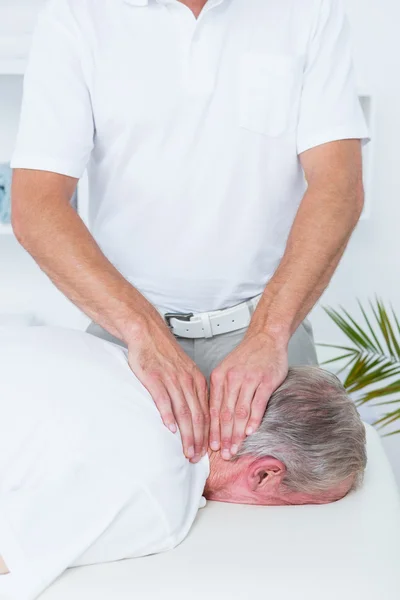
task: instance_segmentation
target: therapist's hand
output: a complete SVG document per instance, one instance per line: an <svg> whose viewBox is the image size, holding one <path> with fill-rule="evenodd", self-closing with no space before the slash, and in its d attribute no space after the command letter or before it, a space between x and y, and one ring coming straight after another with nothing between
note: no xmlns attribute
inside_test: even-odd
<svg viewBox="0 0 400 600"><path fill-rule="evenodd" d="M220 364L211 374L210 401L211 428L210 437L210 447L216 451L221 450L221 456L228 460L237 453L239 447L244 438L257 430L264 415L269 398L285 379L288 369L287 344L265 333L250 333L250 330L243 340Z"/></svg>
<svg viewBox="0 0 400 600"><path fill-rule="evenodd" d="M143 320L139 327L135 327L133 332L127 341L129 353L129 364L132 370L151 395L160 413L164 423L172 432L177 432L177 425L181 433L185 455L193 462L198 462L206 453L208 448L209 428L209 413L207 384L205 378L196 365L181 348L161 318L150 317Z"/></svg>

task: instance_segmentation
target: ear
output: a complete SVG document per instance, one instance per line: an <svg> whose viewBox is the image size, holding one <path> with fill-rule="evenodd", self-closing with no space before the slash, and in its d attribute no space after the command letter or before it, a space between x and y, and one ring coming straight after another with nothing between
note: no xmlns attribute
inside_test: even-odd
<svg viewBox="0 0 400 600"><path fill-rule="evenodd" d="M256 460L250 465L248 472L248 485L251 490L255 492L260 492L267 489L277 489L280 485L283 478L286 472L286 467L281 461L275 458L267 456L268 457L263 457Z"/></svg>

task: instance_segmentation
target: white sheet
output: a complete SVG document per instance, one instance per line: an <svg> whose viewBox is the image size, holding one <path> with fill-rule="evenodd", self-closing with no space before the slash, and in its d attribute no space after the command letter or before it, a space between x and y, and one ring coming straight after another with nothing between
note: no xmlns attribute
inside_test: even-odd
<svg viewBox="0 0 400 600"><path fill-rule="evenodd" d="M58 328L34 327L22 329L11 328L0 334L0 364L2 369L0 397L0 552L11 573L0 578L0 595L7 593L17 600L34 600L69 566L94 564L170 550L185 538L196 517L209 470L208 456L193 466L184 456L180 435L171 433L164 425L152 398L129 368L126 354L120 347L82 332Z"/></svg>
<svg viewBox="0 0 400 600"><path fill-rule="evenodd" d="M335 504L316 506L286 507L256 507L211 503L202 510L188 538L174 551L148 557L68 570L49 590L42 595L40 600L146 600L158 598L165 600L247 600L253 598L268 600L400 600L400 501L394 478L377 433L367 425L368 455L369 460L363 488Z"/></svg>

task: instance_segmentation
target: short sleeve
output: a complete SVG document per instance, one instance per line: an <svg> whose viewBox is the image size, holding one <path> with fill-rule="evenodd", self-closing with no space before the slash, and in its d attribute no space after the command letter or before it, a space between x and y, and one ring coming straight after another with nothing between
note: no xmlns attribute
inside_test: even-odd
<svg viewBox="0 0 400 600"><path fill-rule="evenodd" d="M89 90L85 80L84 67L85 48L81 32L67 0L50 0L40 15L33 39L27 70L25 76L22 109L16 147L11 163L12 168L23 168L50 171L78 178L82 176L90 157L93 146L94 132L93 116Z"/></svg>
<svg viewBox="0 0 400 600"><path fill-rule="evenodd" d="M352 51L348 21L345 15L341 0L321 0L318 15L311 35L304 75L297 133L297 150L299 154L311 148L325 143L343 139L356 139L369 140L368 130L358 96L352 58Z"/></svg>

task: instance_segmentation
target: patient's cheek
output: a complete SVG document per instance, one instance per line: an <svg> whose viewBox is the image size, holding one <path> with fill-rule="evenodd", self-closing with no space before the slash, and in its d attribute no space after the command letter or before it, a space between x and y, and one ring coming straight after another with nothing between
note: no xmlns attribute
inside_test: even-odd
<svg viewBox="0 0 400 600"><path fill-rule="evenodd" d="M0 575L5 575L9 573L9 571L1 556L0 557Z"/></svg>

